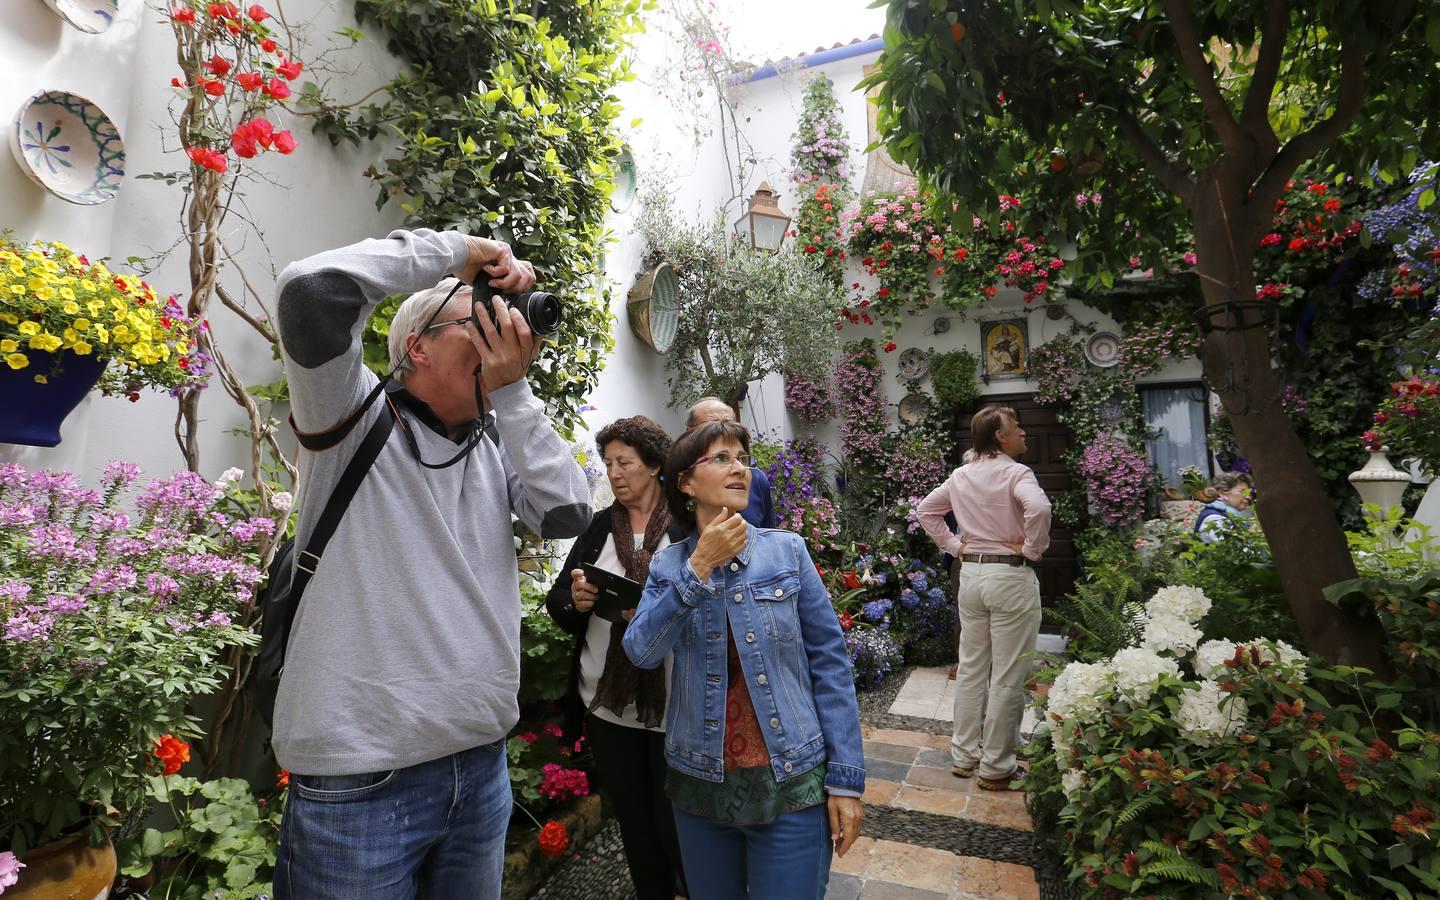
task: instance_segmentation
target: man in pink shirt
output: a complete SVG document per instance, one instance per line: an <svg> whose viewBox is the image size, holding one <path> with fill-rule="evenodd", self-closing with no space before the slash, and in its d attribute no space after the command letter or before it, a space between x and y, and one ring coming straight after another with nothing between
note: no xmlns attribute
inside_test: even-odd
<svg viewBox="0 0 1440 900"><path fill-rule="evenodd" d="M916 517L931 539L959 562L957 602L961 629L952 739L953 774L966 779L979 771L982 790L1015 790L1024 774L1016 759L1030 655L1034 652L1041 618L1041 600L1035 566L1048 548L1051 505L1031 470L1015 460L1025 451L1025 434L1013 409L991 405L972 417L973 461L957 469L916 508ZM953 512L959 533L951 533L943 518Z"/></svg>

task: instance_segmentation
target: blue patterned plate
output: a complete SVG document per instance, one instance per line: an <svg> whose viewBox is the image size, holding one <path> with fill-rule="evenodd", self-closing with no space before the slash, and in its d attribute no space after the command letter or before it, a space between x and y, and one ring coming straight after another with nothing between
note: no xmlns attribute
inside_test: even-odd
<svg viewBox="0 0 1440 900"><path fill-rule="evenodd" d="M64 91L42 91L26 101L14 119L11 147L23 170L40 185L66 201L82 205L94 205L112 199L121 186L124 173L124 145L117 128L97 106L85 98Z"/></svg>
<svg viewBox="0 0 1440 900"><path fill-rule="evenodd" d="M84 32L95 34L102 33L109 29L118 10L120 0L46 0L47 4L63 19L72 26Z"/></svg>

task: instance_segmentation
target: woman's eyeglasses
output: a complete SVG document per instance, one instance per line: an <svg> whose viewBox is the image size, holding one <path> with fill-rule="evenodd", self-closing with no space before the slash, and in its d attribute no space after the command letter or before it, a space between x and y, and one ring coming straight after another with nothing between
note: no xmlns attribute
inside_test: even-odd
<svg viewBox="0 0 1440 900"><path fill-rule="evenodd" d="M748 454L733 455L728 452L723 451L718 453L697 459L689 468L694 468L707 463L720 468L728 468L737 462L748 469L752 465L754 458Z"/></svg>

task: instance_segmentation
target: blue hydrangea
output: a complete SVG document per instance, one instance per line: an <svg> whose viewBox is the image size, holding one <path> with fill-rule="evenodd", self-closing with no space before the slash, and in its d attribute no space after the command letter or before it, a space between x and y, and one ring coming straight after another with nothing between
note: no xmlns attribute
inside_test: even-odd
<svg viewBox="0 0 1440 900"><path fill-rule="evenodd" d="M944 604L948 602L944 592L940 587L931 587L927 593L927 597L932 603L939 604Z"/></svg>
<svg viewBox="0 0 1440 900"><path fill-rule="evenodd" d="M911 575L911 584L916 591L922 593L928 590L929 582L923 572L918 572Z"/></svg>
<svg viewBox="0 0 1440 900"><path fill-rule="evenodd" d="M901 606L908 609L913 608L920 602L920 596L912 589L907 588L901 592L899 599Z"/></svg>
<svg viewBox="0 0 1440 900"><path fill-rule="evenodd" d="M882 598L863 604L861 614L863 619L872 623L881 623L892 609L892 600Z"/></svg>
<svg viewBox="0 0 1440 900"><path fill-rule="evenodd" d="M881 631L856 628L846 634L846 641L851 660L856 687L861 690L873 689L882 684L887 676L903 664L903 654L901 646L895 638Z"/></svg>
<svg viewBox="0 0 1440 900"><path fill-rule="evenodd" d="M888 574L883 572L874 572L872 575L875 585L883 587L888 583Z"/></svg>

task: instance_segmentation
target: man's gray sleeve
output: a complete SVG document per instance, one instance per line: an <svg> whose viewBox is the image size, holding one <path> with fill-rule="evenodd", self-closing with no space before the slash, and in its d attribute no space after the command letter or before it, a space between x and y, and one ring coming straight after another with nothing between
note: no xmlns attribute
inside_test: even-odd
<svg viewBox="0 0 1440 900"><path fill-rule="evenodd" d="M592 517L588 479L547 418L543 405L530 389L528 382L523 379L490 392L489 397L495 412L511 507L530 529L546 540L578 536L589 526Z"/></svg>

